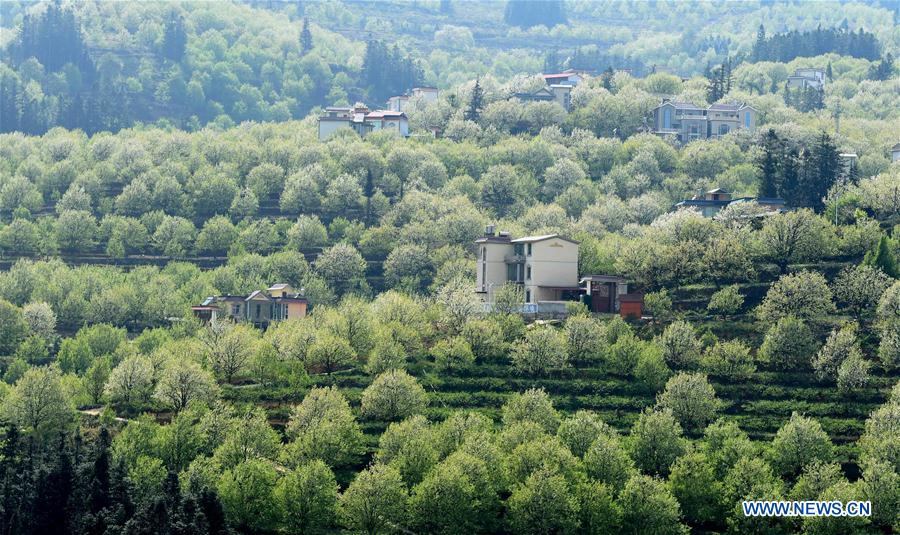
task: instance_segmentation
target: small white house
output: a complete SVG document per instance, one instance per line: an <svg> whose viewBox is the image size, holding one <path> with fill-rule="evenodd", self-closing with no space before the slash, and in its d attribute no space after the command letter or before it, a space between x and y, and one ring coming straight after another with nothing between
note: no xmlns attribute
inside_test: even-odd
<svg viewBox="0 0 900 535"><path fill-rule="evenodd" d="M409 96L405 95L399 95L390 97L387 102L387 109L391 111L400 112L405 112L405 110L409 100Z"/></svg>
<svg viewBox="0 0 900 535"><path fill-rule="evenodd" d="M439 90L435 87L417 87L413 88L411 93L413 97L420 97L424 102L429 103L437 101L439 94Z"/></svg>

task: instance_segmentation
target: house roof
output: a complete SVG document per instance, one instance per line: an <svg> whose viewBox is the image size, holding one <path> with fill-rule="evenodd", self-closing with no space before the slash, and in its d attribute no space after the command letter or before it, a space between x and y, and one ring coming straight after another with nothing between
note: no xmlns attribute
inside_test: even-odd
<svg viewBox="0 0 900 535"><path fill-rule="evenodd" d="M729 200L718 200L696 199L690 199L681 201L675 205L676 207L681 206L723 206L727 205L733 201Z"/></svg>
<svg viewBox="0 0 900 535"><path fill-rule="evenodd" d="M542 76L545 80L552 79L567 79L573 76L580 76L580 74L576 72L566 72L562 73L543 74Z"/></svg>
<svg viewBox="0 0 900 535"><path fill-rule="evenodd" d="M391 110L377 110L367 114L365 118L369 119L390 118L405 119L406 117L405 113L403 112Z"/></svg>
<svg viewBox="0 0 900 535"><path fill-rule="evenodd" d="M552 239L560 239L574 244L578 244L580 242L567 238L563 237L557 234L550 234L548 235L532 236L528 236L511 240L510 239L511 243L533 243L547 240Z"/></svg>
<svg viewBox="0 0 900 535"><path fill-rule="evenodd" d="M411 90L416 91L438 91L438 88L429 86L422 86L420 87L415 87Z"/></svg>
<svg viewBox="0 0 900 535"><path fill-rule="evenodd" d="M246 301L257 300L270 301L273 299L264 292L260 290L255 290L244 300Z"/></svg>
<svg viewBox="0 0 900 535"><path fill-rule="evenodd" d="M705 192L710 194L725 193L729 193L729 192L721 188L716 188Z"/></svg>
<svg viewBox="0 0 900 535"><path fill-rule="evenodd" d="M278 290L292 287L289 284L285 283L276 283L278 284L274 284L267 289L270 290Z"/></svg>
<svg viewBox="0 0 900 535"><path fill-rule="evenodd" d="M900 142L899 142L892 146L891 150L894 151L900 151Z"/></svg>
<svg viewBox="0 0 900 535"><path fill-rule="evenodd" d="M511 238L508 236L483 236L475 240L475 243L502 243L506 244L511 242Z"/></svg>

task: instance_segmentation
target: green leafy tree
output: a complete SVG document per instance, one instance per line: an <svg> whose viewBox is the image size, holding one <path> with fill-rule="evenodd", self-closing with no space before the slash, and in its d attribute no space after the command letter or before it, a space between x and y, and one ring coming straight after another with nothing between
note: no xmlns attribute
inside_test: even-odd
<svg viewBox="0 0 900 535"><path fill-rule="evenodd" d="M839 369L844 361L849 358L862 358L857 339L858 324L850 322L832 331L825 343L819 351L812 359L812 366L818 379L832 381L837 379Z"/></svg>
<svg viewBox="0 0 900 535"><path fill-rule="evenodd" d="M578 526L578 502L564 478L547 468L542 468L531 474L525 482L515 488L507 501L509 527L513 532L527 534L560 533L573 532Z"/></svg>
<svg viewBox="0 0 900 535"><path fill-rule="evenodd" d="M678 502L663 482L655 478L644 475L636 475L628 480L619 497L619 503L622 509L622 522L624 530L629 533L685 534L689 532L689 528L680 522L681 514Z"/></svg>
<svg viewBox="0 0 900 535"><path fill-rule="evenodd" d="M178 412L187 407L189 403L196 401L210 404L218 395L218 388L212 374L194 362L176 357L165 364L155 388L154 397Z"/></svg>
<svg viewBox="0 0 900 535"><path fill-rule="evenodd" d="M533 422L549 433L556 432L560 422L559 415L555 409L549 396L543 389L530 389L524 392L515 394L502 406L502 417L504 426L508 427L521 422Z"/></svg>
<svg viewBox="0 0 900 535"><path fill-rule="evenodd" d="M27 370L6 395L2 402L3 414L8 421L27 433L33 433L39 437L63 432L73 417L73 411L68 397L64 389L58 369L51 367L36 367Z"/></svg>
<svg viewBox="0 0 900 535"><path fill-rule="evenodd" d="M599 435L612 432L611 428L592 412L585 410L579 410L573 415L563 420L557 430L557 436L573 454L582 458Z"/></svg>
<svg viewBox="0 0 900 535"><path fill-rule="evenodd" d="M804 321L793 316L787 316L781 318L769 328L761 345L758 354L761 359L771 364L778 369L796 369L808 366L817 349L817 344L810 329Z"/></svg>
<svg viewBox="0 0 900 535"><path fill-rule="evenodd" d="M274 489L274 497L281 513L282 525L292 532L301 534L317 532L331 528L336 517L339 494L335 476L326 464L319 459L300 466L284 475L277 482Z"/></svg>
<svg viewBox="0 0 900 535"><path fill-rule="evenodd" d="M657 408L670 411L683 427L689 430L698 430L704 428L706 424L714 420L721 403L715 396L715 391L708 381L705 375L693 373L681 373L674 376L666 383L665 390L657 396Z"/></svg>
<svg viewBox="0 0 900 535"><path fill-rule="evenodd" d="M512 348L512 360L515 367L521 373L532 375L543 375L551 370L567 367L566 339L563 334L551 327L542 327L526 331L525 338Z"/></svg>
<svg viewBox="0 0 900 535"><path fill-rule="evenodd" d="M454 337L449 339L440 341L432 347L431 352L435 359L435 363L439 368L447 371L464 370L472 366L475 361L475 357L467 341L461 337Z"/></svg>
<svg viewBox="0 0 900 535"><path fill-rule="evenodd" d="M383 532L394 531L403 524L406 518L407 503L409 498L407 489L398 471L394 468L381 464L376 464L359 473L340 498L340 515L343 523L346 527L372 535Z"/></svg>
<svg viewBox="0 0 900 535"><path fill-rule="evenodd" d="M273 494L275 489L277 476L275 469L270 462L264 459L249 459L225 471L218 480L217 489L226 517L231 524L242 530L262 531L274 528L279 516L278 503Z"/></svg>
<svg viewBox="0 0 900 535"><path fill-rule="evenodd" d="M654 475L668 475L672 463L686 450L686 442L682 436L682 430L672 411L668 409L658 410L646 409L640 416L632 428L627 441L628 449L637 466L642 472Z"/></svg>
<svg viewBox="0 0 900 535"><path fill-rule="evenodd" d="M717 478L714 468L706 455L700 452L691 452L677 459L672 468L669 478L669 486L673 495L678 501L686 519L695 523L706 523L718 521L722 516L721 506L722 496L722 482Z"/></svg>
<svg viewBox="0 0 900 535"><path fill-rule="evenodd" d="M677 321L667 326L658 341L663 349L663 357L668 365L678 368L692 368L698 364L700 356L700 344L691 325L684 321Z"/></svg>
<svg viewBox="0 0 900 535"><path fill-rule="evenodd" d="M333 467L344 467L356 461L361 451L363 440L363 435L346 399L335 387L313 388L292 411L286 430L287 434L294 439L286 448L285 455L293 466L320 459Z"/></svg>
<svg viewBox="0 0 900 535"><path fill-rule="evenodd" d="M718 343L707 349L701 360L703 369L709 373L726 377L735 380L748 380L757 369L749 347L740 340L732 340Z"/></svg>
<svg viewBox="0 0 900 535"><path fill-rule="evenodd" d="M305 361L310 371L318 369L330 375L331 373L349 365L354 361L354 353L353 349L345 339L327 333L317 336L314 342L310 346Z"/></svg>
<svg viewBox="0 0 900 535"><path fill-rule="evenodd" d="M787 423L780 428L772 441L769 453L773 468L779 473L786 476L796 476L809 464L816 461L826 463L832 461L833 451L833 446L828 436L817 421L803 416L795 412Z"/></svg>
<svg viewBox="0 0 900 535"><path fill-rule="evenodd" d="M712 313L720 315L725 318L738 312L744 304L744 297L739 291L737 285L732 285L717 291L712 295L706 309Z"/></svg>
<svg viewBox="0 0 900 535"><path fill-rule="evenodd" d="M620 491L631 476L637 473L634 462L629 455L621 440L617 434L611 432L598 435L585 454L584 461L587 473L593 479L609 486L616 492Z"/></svg>
<svg viewBox="0 0 900 535"><path fill-rule="evenodd" d="M417 380L402 370L390 370L376 377L372 384L363 391L361 401L361 411L364 416L378 420L391 420L400 419L420 412L425 409L428 402L427 394Z"/></svg>
<svg viewBox="0 0 900 535"><path fill-rule="evenodd" d="M828 314L835 310L830 290L823 276L818 273L806 271L782 276L768 291L765 298L756 310L756 314L759 320L765 322L774 322L788 316L793 316L799 319L809 321L820 321Z"/></svg>

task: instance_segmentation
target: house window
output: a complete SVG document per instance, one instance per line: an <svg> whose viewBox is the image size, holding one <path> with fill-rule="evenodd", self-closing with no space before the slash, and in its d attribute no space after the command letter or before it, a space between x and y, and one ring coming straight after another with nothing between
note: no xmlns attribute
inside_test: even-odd
<svg viewBox="0 0 900 535"><path fill-rule="evenodd" d="M260 304L256 304L256 317L259 318L261 313L261 306Z"/></svg>
<svg viewBox="0 0 900 535"><path fill-rule="evenodd" d="M670 108L666 108L663 113L664 113L664 122L663 126L666 130L671 128L672 115L671 117L671 110Z"/></svg>
<svg viewBox="0 0 900 535"><path fill-rule="evenodd" d="M482 247L482 259L483 261L487 261L486 247Z"/></svg>
<svg viewBox="0 0 900 535"><path fill-rule="evenodd" d="M527 245L527 255L530 256L532 255L532 244L530 243L528 244Z"/></svg>
<svg viewBox="0 0 900 535"><path fill-rule="evenodd" d="M531 266L527 266L526 270L527 270L526 280L531 280L532 276L532 270Z"/></svg>
<svg viewBox="0 0 900 535"><path fill-rule="evenodd" d="M745 119L744 124L745 122L745 127L749 129L751 126L751 116L749 112L746 112L745 115Z"/></svg>
<svg viewBox="0 0 900 535"><path fill-rule="evenodd" d="M719 129L718 134L721 136L725 135L729 132L729 128L727 124L723 124L719 126Z"/></svg>
<svg viewBox="0 0 900 535"><path fill-rule="evenodd" d="M232 315L234 315L236 316L240 314L240 306L239 304L236 304L232 305Z"/></svg>
<svg viewBox="0 0 900 535"><path fill-rule="evenodd" d="M525 295L525 301L526 303L530 303L531 301L531 292L530 290L526 290Z"/></svg>

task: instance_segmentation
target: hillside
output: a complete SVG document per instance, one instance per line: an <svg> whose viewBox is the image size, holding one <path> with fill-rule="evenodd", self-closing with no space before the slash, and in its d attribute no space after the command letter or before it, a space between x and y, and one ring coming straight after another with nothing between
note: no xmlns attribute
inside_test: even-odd
<svg viewBox="0 0 900 535"><path fill-rule="evenodd" d="M520 1L96 2L0 2L0 533L271 535L293 533L653 534L658 535L771 533L882 535L900 531L900 106L898 5L891 3ZM863 515L752 516L741 507L752 499L871 506Z"/></svg>

